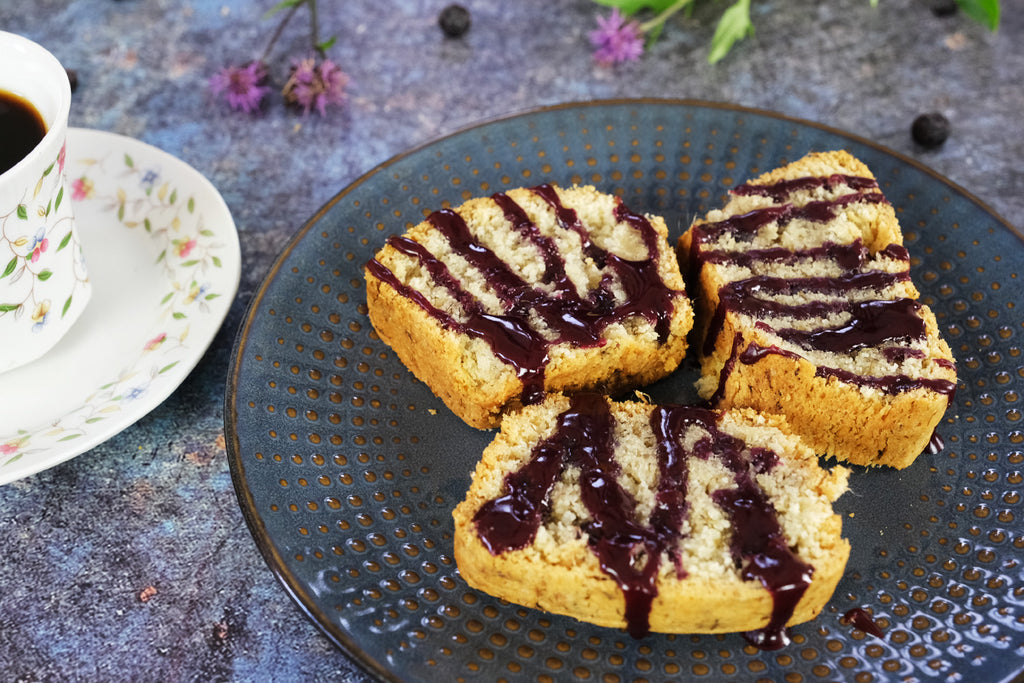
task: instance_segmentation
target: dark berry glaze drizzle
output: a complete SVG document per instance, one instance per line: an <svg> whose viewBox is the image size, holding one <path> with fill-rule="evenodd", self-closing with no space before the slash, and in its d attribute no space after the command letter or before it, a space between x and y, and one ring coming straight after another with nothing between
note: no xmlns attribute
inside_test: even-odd
<svg viewBox="0 0 1024 683"><path fill-rule="evenodd" d="M859 607L855 607L844 613L842 620L865 633L880 639L884 639L884 633L871 616L864 608Z"/></svg>
<svg viewBox="0 0 1024 683"><path fill-rule="evenodd" d="M809 190L819 187L830 189L844 185L849 188L861 193L873 191L878 194L879 187L875 179L863 177L838 174L827 176L811 176L781 181L772 184L756 185L747 183L734 188L733 194L744 196L756 195L768 197L780 203L796 192Z"/></svg>
<svg viewBox="0 0 1024 683"><path fill-rule="evenodd" d="M527 283L515 271L475 237L460 214L448 209L433 212L427 219L446 239L451 250L472 264L503 304L501 313L487 312L438 258L412 239L394 236L387 241L396 250L419 261L436 283L446 289L464 309L462 321L433 305L426 297L404 284L385 266L374 258L366 264L369 273L415 303L446 328L486 341L497 357L514 368L524 387L521 399L524 404L537 403L544 395L544 376L550 347L565 342L582 349L604 345L603 329L632 316L639 316L653 324L662 343L668 338L675 299L683 292L667 288L658 271L658 235L648 220L619 203L615 210L616 219L635 228L647 248L649 259L630 261L596 246L574 210L563 206L554 187L542 184L530 190L554 209L559 227L579 234L585 256L606 271L598 288L581 297L566 272L565 263L553 239L542 234L523 209L504 192L492 196L514 231L538 249L545 267L542 283L547 289ZM552 333L546 336L536 329L533 319L535 315ZM623 292L618 302L612 288L616 281Z"/></svg>
<svg viewBox="0 0 1024 683"><path fill-rule="evenodd" d="M797 305L782 304L772 300L772 296L810 292L836 296L852 294L858 290L868 290L881 289L909 279L909 272L892 273L876 271L870 271L831 277L782 278L762 275L728 283L719 290L719 302L709 324L704 346L704 354L710 354L724 323L726 313L730 311L753 317L758 316L775 315L799 318L809 318L847 310L851 315L850 325L858 325L862 328L869 324L867 320L861 321L853 310L855 305L841 299L834 299L830 301L814 301Z"/></svg>
<svg viewBox="0 0 1024 683"><path fill-rule="evenodd" d="M757 325L799 348L847 355L868 346L881 348L884 357L892 361L924 355L906 345L925 339L926 331L918 301L904 298L873 300L869 294L909 280L909 253L902 245L890 244L878 252L884 257L907 264L898 272L865 269L871 255L860 239L845 245L829 243L799 251L778 247L737 251L716 250L708 245L728 233L741 242L752 240L757 231L775 221L781 226L797 218L813 222L830 221L842 206L860 202L886 203L874 179L835 175L827 177L807 177L765 185L740 185L733 194L766 196L777 202L785 202L793 192L820 187L832 189L843 185L854 191L827 201L812 201L801 207L785 204L760 209L696 227L689 254L695 270L706 264L733 264L750 269L765 264L793 264L805 260L832 261L842 272L839 276L787 278L757 275L728 283L719 291L719 301L711 317L702 350L706 356L712 353L729 311L764 320L776 317L807 319L845 312L848 321L838 326L811 329L775 328L761 321ZM875 377L859 375L836 368L818 367L816 375L893 394L924 388L944 394L950 401L955 389L955 382L898 375ZM777 346L744 345L742 338L733 339L733 352L722 369L713 402L722 397L727 379L737 363L752 364L772 353L797 358L801 355ZM823 294L833 297L799 304L782 304L775 297L803 292ZM932 359L944 368L953 365L946 359ZM851 301L850 295L859 291L861 300Z"/></svg>
<svg viewBox="0 0 1024 683"><path fill-rule="evenodd" d="M766 628L746 635L750 642L767 650L781 647L789 641L785 627L810 582L813 568L796 557L786 543L774 508L754 477L777 466L778 455L765 448L747 448L742 441L717 429L716 414L704 408L685 406L657 406L651 412L650 425L655 437L659 475L654 508L646 525L636 519L636 501L618 482L620 469L614 457L614 421L607 398L585 392L570 397L570 407L559 416L553 433L534 447L529 462L506 476L502 495L483 504L473 518L477 533L485 547L494 555L530 546L550 505L549 494L566 466L578 467L581 498L591 517L583 530L602 570L616 581L624 595L627 630L638 639L648 633L650 609L657 592L656 580L663 555L673 562L679 579L686 576L679 547L689 509L686 494L690 458L717 458L732 474L736 487L714 491L712 498L733 521L731 555L745 580L760 582L773 596L773 612ZM683 446L683 435L693 426L705 433L688 452Z"/></svg>

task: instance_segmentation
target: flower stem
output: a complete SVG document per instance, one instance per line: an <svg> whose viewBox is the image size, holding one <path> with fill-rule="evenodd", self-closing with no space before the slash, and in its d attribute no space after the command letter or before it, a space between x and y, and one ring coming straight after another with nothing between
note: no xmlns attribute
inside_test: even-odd
<svg viewBox="0 0 1024 683"><path fill-rule="evenodd" d="M302 0L291 6L271 37L263 53L260 58L259 62L265 62L272 48L283 32L284 29L301 5L310 0ZM315 2L313 2L314 12L315 14Z"/></svg>
<svg viewBox="0 0 1024 683"><path fill-rule="evenodd" d="M319 39L317 7L316 0L306 0L306 2L310 8L311 30L312 44L315 50L316 50L322 59L326 56L321 46Z"/></svg>
<svg viewBox="0 0 1024 683"><path fill-rule="evenodd" d="M691 4L694 0L678 0L650 20L640 24L639 29L641 33L645 33L663 24L667 19L686 6Z"/></svg>

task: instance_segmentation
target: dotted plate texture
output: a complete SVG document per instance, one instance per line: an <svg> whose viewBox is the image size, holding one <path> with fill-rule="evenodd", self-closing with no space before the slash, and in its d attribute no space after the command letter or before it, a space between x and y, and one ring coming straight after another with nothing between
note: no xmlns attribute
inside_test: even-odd
<svg viewBox="0 0 1024 683"><path fill-rule="evenodd" d="M1018 303L1024 248L1021 235L966 192L915 162L850 134L765 112L692 101L628 100L556 106L479 125L387 161L341 192L298 231L255 296L239 334L227 387L226 426L231 471L243 514L259 548L285 589L325 634L376 678L391 681L599 681L603 683L673 680L826 681L991 681L1012 679L1024 663L1024 422L1024 313ZM738 635L653 635L644 639L511 604L470 588L459 576L452 554L452 510L467 490L477 459L494 434L465 426L376 337L366 315L363 266L386 241L439 208L520 186L584 183L620 195L632 209L665 215L672 244L694 217L721 205L729 188L811 151L845 148L868 164L897 211L912 258L912 275L957 357L961 383L939 430L947 446L904 470L858 470L837 506L853 548L844 579L818 619L792 629L793 644L776 652L759 651ZM693 361L646 391L657 402L695 401ZM869 636L844 621L844 613L859 606L872 614L885 638Z"/></svg>

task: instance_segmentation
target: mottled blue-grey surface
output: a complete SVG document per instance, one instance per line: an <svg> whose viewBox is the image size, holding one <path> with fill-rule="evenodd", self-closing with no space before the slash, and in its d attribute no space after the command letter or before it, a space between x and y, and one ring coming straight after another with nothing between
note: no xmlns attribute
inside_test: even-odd
<svg viewBox="0 0 1024 683"><path fill-rule="evenodd" d="M228 474L223 441L223 391L233 338L252 294L288 237L320 206L351 181L397 153L477 121L565 101L626 97L697 98L769 109L847 130L917 159L965 188L1019 229L1024 208L1024 87L1024 16L1005 0L1003 26L993 35L960 15L938 19L923 0L882 0L874 10L867 0L765 0L753 3L757 32L714 67L704 59L720 4L705 3L691 17L675 16L654 48L638 63L608 69L592 63L587 38L599 6L582 0L467 1L474 25L462 40L444 39L435 20L445 0L320 0L321 33L339 38L329 54L352 76L347 105L325 117L302 117L273 98L258 116L234 113L208 91L206 80L218 67L258 57L276 22L261 17L272 3L237 0L0 0L0 27L43 43L79 75L70 124L133 136L180 157L209 178L223 194L239 227L244 265L239 296L211 349L179 390L149 416L93 451L50 470L0 488L0 680L364 680L364 676L294 606L266 567L244 525ZM908 133L914 116L935 109L952 120L953 135L939 151L917 149ZM283 81L290 58L307 52L304 14L290 24L270 57L274 79Z"/></svg>

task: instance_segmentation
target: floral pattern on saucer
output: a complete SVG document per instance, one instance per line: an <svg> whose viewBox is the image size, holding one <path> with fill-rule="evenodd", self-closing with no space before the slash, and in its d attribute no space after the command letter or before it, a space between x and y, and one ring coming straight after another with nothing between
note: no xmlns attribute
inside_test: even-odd
<svg viewBox="0 0 1024 683"><path fill-rule="evenodd" d="M106 382L84 390L82 402L75 409L48 417L43 425L5 425L0 416L0 484L33 473L81 453L127 427L155 407L179 385L207 348L227 312L238 286L240 261L237 232L222 199L205 179L180 161L153 147L112 134L77 130L78 138L93 138L92 144L69 145L67 165L70 193L77 215L98 215L115 239L133 240L135 248L150 256L149 268L158 273L164 293L144 314L124 312L139 317L136 350L122 359L120 367L112 367Z"/></svg>

